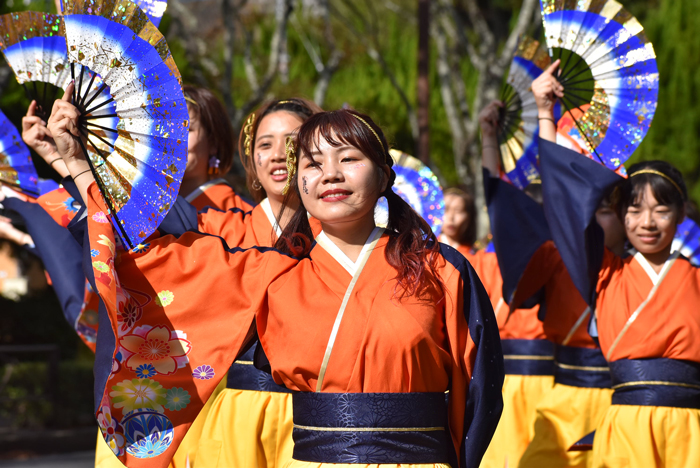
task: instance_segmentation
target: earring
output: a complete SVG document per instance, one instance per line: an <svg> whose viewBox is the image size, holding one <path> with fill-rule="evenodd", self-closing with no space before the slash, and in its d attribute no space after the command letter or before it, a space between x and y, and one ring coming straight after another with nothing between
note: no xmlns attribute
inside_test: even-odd
<svg viewBox="0 0 700 468"><path fill-rule="evenodd" d="M252 188L255 190L261 190L262 188L262 187L258 179L257 178L253 181L252 186Z"/></svg>
<svg viewBox="0 0 700 468"><path fill-rule="evenodd" d="M219 169L220 161L215 154L209 157L208 165L209 167L208 172L210 175L219 173Z"/></svg>

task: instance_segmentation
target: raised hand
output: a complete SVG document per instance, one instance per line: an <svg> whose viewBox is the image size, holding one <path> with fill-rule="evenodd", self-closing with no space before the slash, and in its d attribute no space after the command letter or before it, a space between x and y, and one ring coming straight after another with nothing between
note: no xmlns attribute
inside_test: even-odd
<svg viewBox="0 0 700 468"><path fill-rule="evenodd" d="M497 135L501 113L504 103L495 99L487 105L479 114L479 121L482 137L482 164L489 172L494 177L498 177L500 170L500 155L498 139Z"/></svg>
<svg viewBox="0 0 700 468"><path fill-rule="evenodd" d="M56 149L56 146L46 124L36 113L37 103L33 100L30 105L26 115L22 120L22 140L63 177L68 176L68 171Z"/></svg>
<svg viewBox="0 0 700 468"><path fill-rule="evenodd" d="M553 107L557 99L564 97L564 88L557 80L554 75L561 61L556 59L537 79L533 81L531 88L538 108L539 132L541 138L551 141L556 141L556 124L553 114Z"/></svg>
<svg viewBox="0 0 700 468"><path fill-rule="evenodd" d="M489 103L479 114L478 118L483 138L487 137L496 136L499 124L500 116L500 111L503 107L504 103L498 100L494 100Z"/></svg>
<svg viewBox="0 0 700 468"><path fill-rule="evenodd" d="M54 139L59 154L63 159L72 177L84 200L87 200L87 188L94 180L90 167L82 148L86 143L85 139L81 145L81 137L78 120L80 116L79 110L70 102L75 84L71 83L67 88L62 98L54 102L52 112L48 124L48 129Z"/></svg>
<svg viewBox="0 0 700 468"><path fill-rule="evenodd" d="M559 59L554 62L537 78L532 83L531 87L538 108L538 112L541 117L546 116L551 116L554 105L557 99L564 97L564 88L558 81L554 75L560 63Z"/></svg>

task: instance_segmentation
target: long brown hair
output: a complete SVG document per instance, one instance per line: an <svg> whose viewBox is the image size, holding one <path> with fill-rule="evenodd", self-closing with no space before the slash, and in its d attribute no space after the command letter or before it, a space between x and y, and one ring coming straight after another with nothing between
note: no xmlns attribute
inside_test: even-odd
<svg viewBox="0 0 700 468"><path fill-rule="evenodd" d="M303 122L313 115L323 111L320 107L313 102L309 100L301 98L292 98L283 100L274 100L268 101L262 105L255 111L249 115L242 126L238 141L239 156L246 173L246 181L247 187L251 195L257 203L261 202L267 195L265 190L260 184L257 177L253 154L257 132L259 126L264 117L275 112L282 111L288 112L298 116Z"/></svg>
<svg viewBox="0 0 700 468"><path fill-rule="evenodd" d="M210 146L216 149L216 156L219 160L219 174L223 176L231 169L233 162L234 143L233 138L234 132L227 113L223 105L211 91L191 85L183 85L183 92L187 99L188 108L195 116L206 133Z"/></svg>
<svg viewBox="0 0 700 468"><path fill-rule="evenodd" d="M296 136L297 166L317 148L322 138L332 146L336 147L347 144L357 148L379 167L390 167L390 176L386 189L378 196L386 196L389 208L389 218L386 231L390 237L385 252L385 257L388 263L398 271L396 278L403 294L416 295L425 290L429 284L440 283L435 266L439 247L436 237L427 222L421 217L398 195L392 189L396 176L393 167L393 160L389 153L389 146L381 128L374 123L370 117L353 110L343 109L335 111L319 113L308 119L300 128ZM307 212L302 203L286 227L276 244L276 248L294 255L307 254L313 234L309 224ZM284 205L283 211L292 195L301 199L298 186L297 177L293 177Z"/></svg>

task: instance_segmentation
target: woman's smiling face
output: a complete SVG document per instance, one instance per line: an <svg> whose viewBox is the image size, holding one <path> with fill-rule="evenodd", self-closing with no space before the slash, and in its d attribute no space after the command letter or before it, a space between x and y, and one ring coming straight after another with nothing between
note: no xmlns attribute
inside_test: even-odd
<svg viewBox="0 0 700 468"><path fill-rule="evenodd" d="M300 117L295 114L285 111L279 111L268 114L263 118L258 126L253 151L253 156L257 177L269 198L283 199L282 191L286 184L287 176L285 145L286 137L292 135L303 122Z"/></svg>
<svg viewBox="0 0 700 468"><path fill-rule="evenodd" d="M677 225L681 215L676 209L659 203L654 196L650 185L646 185L641 197L629 206L624 214L625 230L629 241L641 254L654 254L660 252L669 247L675 235Z"/></svg>
<svg viewBox="0 0 700 468"><path fill-rule="evenodd" d="M318 145L313 145L311 153L300 155L297 180L302 202L310 215L325 224L330 224L352 222L373 216L375 205L381 193L385 190L388 180L388 166L385 170L377 165L357 148L342 142L336 148L317 135Z"/></svg>

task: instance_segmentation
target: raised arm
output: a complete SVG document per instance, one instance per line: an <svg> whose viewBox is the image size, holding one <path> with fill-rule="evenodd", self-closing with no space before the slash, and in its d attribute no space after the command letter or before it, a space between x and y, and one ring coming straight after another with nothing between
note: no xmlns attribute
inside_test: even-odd
<svg viewBox="0 0 700 468"><path fill-rule="evenodd" d="M535 252L549 237L546 221L541 207L527 195L512 185L500 179L500 160L498 143L496 134L498 126L499 112L502 102L493 101L481 111L479 118L482 134L482 162L484 170L484 183L493 241L503 281L503 298L507 301L511 300L526 267Z"/></svg>
<svg viewBox="0 0 700 468"><path fill-rule="evenodd" d="M605 247L603 231L595 220L595 213L602 199L609 189L621 180L615 173L590 159L556 144L556 128L552 114L552 110L556 97L563 97L563 89L553 76L560 61L556 61L533 82L532 88L538 108L540 119L540 164L543 188L544 210L554 241L575 285L590 307L595 307L596 287Z"/></svg>

